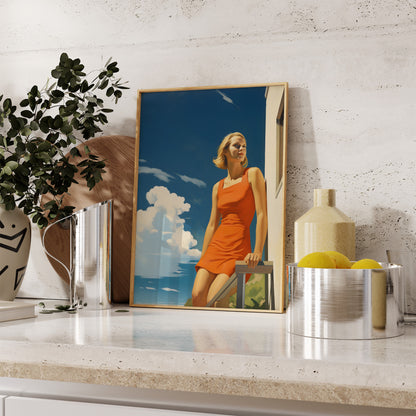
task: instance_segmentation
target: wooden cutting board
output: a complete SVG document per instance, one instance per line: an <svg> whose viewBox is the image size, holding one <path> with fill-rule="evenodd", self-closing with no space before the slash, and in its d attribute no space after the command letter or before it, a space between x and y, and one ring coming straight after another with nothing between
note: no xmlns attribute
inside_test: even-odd
<svg viewBox="0 0 416 416"><path fill-rule="evenodd" d="M75 206L74 212L109 199L113 199L112 252L111 279L111 294L113 303L128 303L129 299L131 252L131 241L133 206L135 138L127 136L103 136L88 140L87 144L92 153L105 160L106 165L103 180L90 191L78 174L75 178L80 184L73 184L64 200L65 205ZM50 254L59 259L69 266L69 232L59 225L55 225L48 230L45 236L45 247ZM61 278L69 282L68 274L61 265L49 257L50 263ZM79 145L78 149L84 157L84 145ZM42 203L47 202L48 198L44 196Z"/></svg>

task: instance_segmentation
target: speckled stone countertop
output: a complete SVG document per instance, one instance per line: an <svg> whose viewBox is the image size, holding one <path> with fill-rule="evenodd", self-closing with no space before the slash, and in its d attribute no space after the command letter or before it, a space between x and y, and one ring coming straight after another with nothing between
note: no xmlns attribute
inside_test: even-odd
<svg viewBox="0 0 416 416"><path fill-rule="evenodd" d="M287 334L285 314L245 312L233 312L201 310L118 308L102 311L82 310L75 314L66 313L40 314L35 318L0 323L0 377L22 378L156 389L187 392L206 392L231 395L409 409L416 409L416 326L407 324L405 334L397 338L361 341L346 341L313 339Z"/></svg>

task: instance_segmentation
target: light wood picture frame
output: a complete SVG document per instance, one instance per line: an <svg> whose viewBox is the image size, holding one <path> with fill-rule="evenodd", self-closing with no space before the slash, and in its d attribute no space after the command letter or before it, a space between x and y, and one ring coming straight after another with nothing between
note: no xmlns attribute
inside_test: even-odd
<svg viewBox="0 0 416 416"><path fill-rule="evenodd" d="M264 283L260 283L261 276L246 285L244 310L264 310L265 306L275 312L283 312L285 305L285 267L284 263L285 227L288 84L284 82L267 84L197 87L177 89L138 90L133 203L133 219L130 288L130 306L146 307L193 308L190 301L196 264L200 257L204 235L211 209L212 185L227 175L226 170L219 169L211 162L216 156L218 145L227 134L237 131L243 133L247 140L247 155L250 166L258 166L263 173L267 183L268 236L264 252L264 261L273 263L273 273L270 277L263 276ZM255 237L255 218L251 227L252 245ZM261 286L267 287L267 278L269 294ZM263 302L261 296L271 297Z"/></svg>

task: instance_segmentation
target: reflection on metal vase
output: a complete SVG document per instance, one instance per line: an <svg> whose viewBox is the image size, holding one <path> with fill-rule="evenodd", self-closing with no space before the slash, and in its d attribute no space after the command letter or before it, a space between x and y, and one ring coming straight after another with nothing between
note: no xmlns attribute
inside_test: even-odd
<svg viewBox="0 0 416 416"><path fill-rule="evenodd" d="M64 223L69 224L70 230L70 263L69 267L46 251L48 255L60 263L66 270L69 276L69 302L72 309L86 307L93 309L106 309L110 307L111 301L111 267L112 213L112 199L92 205L48 226L43 236L43 243L49 228Z"/></svg>

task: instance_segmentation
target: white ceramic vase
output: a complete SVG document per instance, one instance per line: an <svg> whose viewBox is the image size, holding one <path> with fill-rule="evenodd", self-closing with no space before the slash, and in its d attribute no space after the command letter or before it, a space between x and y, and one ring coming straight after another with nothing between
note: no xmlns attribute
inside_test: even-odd
<svg viewBox="0 0 416 416"><path fill-rule="evenodd" d="M348 257L351 261L355 259L355 223L346 215L335 206L335 189L314 189L314 206L297 220L294 225L295 235L295 262L297 262L304 256L313 252L322 251L337 251Z"/></svg>
<svg viewBox="0 0 416 416"><path fill-rule="evenodd" d="M29 219L18 207L11 211L7 211L4 206L0 204L0 300L5 300L10 301L14 300L21 285L27 265L29 256L31 239L31 227Z"/></svg>

